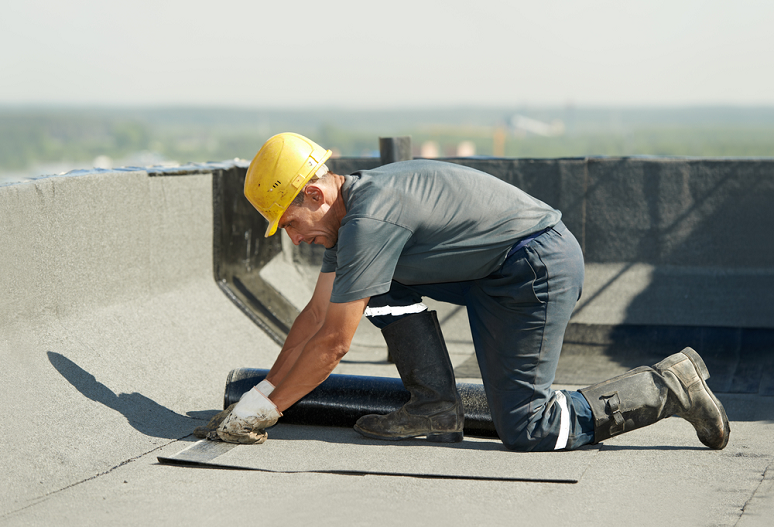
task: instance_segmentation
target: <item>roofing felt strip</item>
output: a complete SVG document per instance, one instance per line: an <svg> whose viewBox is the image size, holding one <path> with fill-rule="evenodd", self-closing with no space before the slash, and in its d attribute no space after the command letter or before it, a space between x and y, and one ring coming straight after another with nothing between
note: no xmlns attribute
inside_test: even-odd
<svg viewBox="0 0 774 527"><path fill-rule="evenodd" d="M370 475L424 478L557 483L577 483L588 465L597 453L597 449L585 449L571 452L521 453L508 451L498 439L467 438L461 443L439 444L419 439L391 442L367 439L350 429L280 424L269 430L269 441L260 445L236 445L202 440L169 457L158 457L160 463L167 464L216 468L252 470L276 473L326 473L348 475Z"/></svg>

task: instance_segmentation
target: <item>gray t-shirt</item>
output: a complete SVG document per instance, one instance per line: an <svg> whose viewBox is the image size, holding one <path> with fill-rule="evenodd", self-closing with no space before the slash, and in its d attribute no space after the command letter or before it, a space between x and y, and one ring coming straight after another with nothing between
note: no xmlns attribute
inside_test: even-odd
<svg viewBox="0 0 774 527"><path fill-rule="evenodd" d="M456 164L426 160L413 160L391 164L346 176L342 191L346 209L335 246L325 251L321 272L336 272L331 302L343 303L388 292L392 279L407 285L465 281L486 277L501 266L510 248L521 238L555 225L560 221L561 213L517 188L483 172Z"/></svg>

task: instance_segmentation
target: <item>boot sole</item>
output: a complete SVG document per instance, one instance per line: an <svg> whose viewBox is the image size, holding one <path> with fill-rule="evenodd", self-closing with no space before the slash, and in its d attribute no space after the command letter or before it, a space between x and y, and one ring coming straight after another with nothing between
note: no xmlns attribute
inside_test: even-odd
<svg viewBox="0 0 774 527"><path fill-rule="evenodd" d="M391 441L397 441L415 438L425 436L426 440L432 442L447 443L460 442L464 439L464 434L462 431L458 432L439 432L427 434L423 433L400 436L382 436L366 431L355 424L354 429L360 434L368 438Z"/></svg>
<svg viewBox="0 0 774 527"><path fill-rule="evenodd" d="M680 352L690 359L700 376L703 387L717 408L723 420L724 430L723 441L719 446L705 445L711 448L719 450L725 448L728 442L730 434L730 424L723 406L721 402L715 397L713 393L705 382L710 376L707 367L703 360L697 352L688 346Z"/></svg>

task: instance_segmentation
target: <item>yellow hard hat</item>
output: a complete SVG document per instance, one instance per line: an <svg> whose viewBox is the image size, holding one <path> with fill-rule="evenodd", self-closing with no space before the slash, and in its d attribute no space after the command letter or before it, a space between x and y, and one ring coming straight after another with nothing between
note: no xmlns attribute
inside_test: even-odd
<svg viewBox="0 0 774 527"><path fill-rule="evenodd" d="M331 151L324 149L310 139L294 133L281 133L270 138L261 148L251 163L246 175L244 192L247 200L270 222L264 237L269 237L276 232L279 220L297 195L331 155Z"/></svg>

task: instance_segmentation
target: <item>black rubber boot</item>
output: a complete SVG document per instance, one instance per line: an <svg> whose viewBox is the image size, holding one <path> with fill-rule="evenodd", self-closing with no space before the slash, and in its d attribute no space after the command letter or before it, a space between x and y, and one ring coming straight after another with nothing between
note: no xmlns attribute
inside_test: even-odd
<svg viewBox="0 0 774 527"><path fill-rule="evenodd" d="M404 385L411 395L410 401L398 410L386 415L367 415L360 418L354 427L357 432L372 439L398 440L426 435L427 441L442 442L458 442L463 439L464 409L457 390L452 366L435 311L423 311L403 318L381 329Z"/></svg>
<svg viewBox="0 0 774 527"><path fill-rule="evenodd" d="M705 364L697 352L690 348L686 348L681 352L670 356L652 367L640 367L607 381L579 390L590 404L595 423L595 443L620 434L652 424L664 418L674 415L684 418L693 425L701 442L712 449L722 449L727 445L730 433L729 421L722 405L706 384L709 374Z"/></svg>

